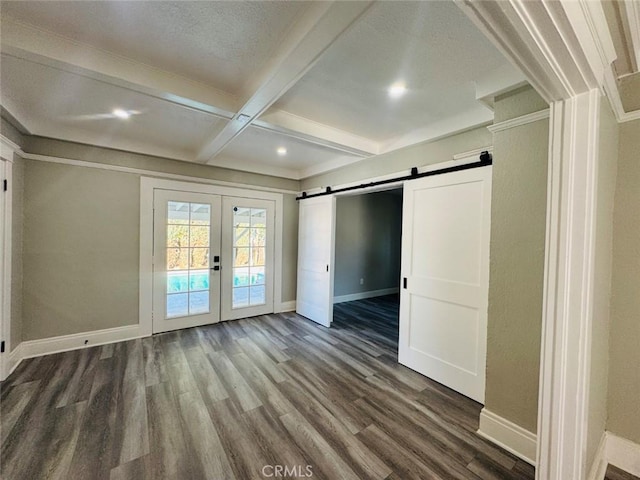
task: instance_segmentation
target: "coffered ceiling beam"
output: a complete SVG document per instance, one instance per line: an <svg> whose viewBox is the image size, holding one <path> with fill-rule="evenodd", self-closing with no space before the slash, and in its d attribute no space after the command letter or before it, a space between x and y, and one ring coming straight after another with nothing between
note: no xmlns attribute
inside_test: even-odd
<svg viewBox="0 0 640 480"><path fill-rule="evenodd" d="M209 140L201 148L197 160L208 163L212 163L213 158L220 152L250 124L290 89L318 60L323 53L366 11L371 7L372 2L318 2L311 5L289 31L281 45L280 49L254 78L245 85L242 104L234 117L221 132Z"/></svg>
<svg viewBox="0 0 640 480"><path fill-rule="evenodd" d="M252 122L252 126L282 134L308 142L360 157L366 157L380 153L380 145L376 141L325 125L306 118L301 117L282 110L271 110Z"/></svg>
<svg viewBox="0 0 640 480"><path fill-rule="evenodd" d="M194 81L171 72L164 71L58 35L35 28L9 18L2 18L2 33L1 52L5 54L111 84L222 118L232 118L238 107L238 98L204 84Z"/></svg>

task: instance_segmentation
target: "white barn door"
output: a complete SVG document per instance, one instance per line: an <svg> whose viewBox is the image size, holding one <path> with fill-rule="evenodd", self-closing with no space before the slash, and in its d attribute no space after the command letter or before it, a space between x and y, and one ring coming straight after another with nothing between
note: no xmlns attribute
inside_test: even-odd
<svg viewBox="0 0 640 480"><path fill-rule="evenodd" d="M298 265L296 309L297 313L329 328L333 317L333 263L334 257L335 199L333 195L328 195L299 201Z"/></svg>
<svg viewBox="0 0 640 480"><path fill-rule="evenodd" d="M399 362L479 402L484 404L486 355L491 197L491 167L483 167L409 181L404 184L402 256L402 279L400 315Z"/></svg>

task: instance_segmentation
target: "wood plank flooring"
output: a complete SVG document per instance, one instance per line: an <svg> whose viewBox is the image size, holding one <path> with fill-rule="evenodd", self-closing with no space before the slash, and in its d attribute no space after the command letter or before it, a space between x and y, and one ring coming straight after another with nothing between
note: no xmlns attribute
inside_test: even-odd
<svg viewBox="0 0 640 480"><path fill-rule="evenodd" d="M320 479L533 479L534 468L476 435L480 405L398 364L397 359L397 300L391 296L336 305L334 326L328 330L292 313L264 316L179 331L148 338L25 360L0 387L0 466L3 479L17 480L54 479L181 479L249 479L310 477Z"/></svg>

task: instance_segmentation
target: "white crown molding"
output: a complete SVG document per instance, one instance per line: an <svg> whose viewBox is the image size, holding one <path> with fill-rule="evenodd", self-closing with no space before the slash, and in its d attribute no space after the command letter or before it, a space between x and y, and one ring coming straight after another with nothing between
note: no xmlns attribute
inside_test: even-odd
<svg viewBox="0 0 640 480"><path fill-rule="evenodd" d="M452 159L457 162L467 163L473 161L478 161L480 154L486 151L493 154L493 146L487 146L476 149L459 153L453 155Z"/></svg>
<svg viewBox="0 0 640 480"><path fill-rule="evenodd" d="M8 138L1 134L0 135L0 156L4 159L8 161L13 162L14 158L14 153L18 153L21 152L21 147L12 141Z"/></svg>
<svg viewBox="0 0 640 480"><path fill-rule="evenodd" d="M482 437L487 439L521 459L535 467L535 462L537 438L535 434L504 418L488 410L486 407L481 410L479 428L477 432Z"/></svg>
<svg viewBox="0 0 640 480"><path fill-rule="evenodd" d="M151 170L92 162L51 156L19 152L19 156L26 159L68 165L122 172L146 176L206 184L241 188L250 190L290 194L297 194L297 191L291 190L245 184L185 175L174 174Z"/></svg>
<svg viewBox="0 0 640 480"><path fill-rule="evenodd" d="M495 133L542 120L550 117L550 109L545 109L539 111L517 117L490 125L486 128L492 133Z"/></svg>

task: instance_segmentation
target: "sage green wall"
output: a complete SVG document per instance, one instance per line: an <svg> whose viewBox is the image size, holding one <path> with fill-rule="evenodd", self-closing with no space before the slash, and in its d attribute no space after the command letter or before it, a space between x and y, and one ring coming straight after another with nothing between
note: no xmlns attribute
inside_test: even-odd
<svg viewBox="0 0 640 480"><path fill-rule="evenodd" d="M639 293L640 283L640 120L619 124L619 158L614 213L613 258L610 339L608 415L607 429L615 434L640 444L640 297Z"/></svg>
<svg viewBox="0 0 640 480"><path fill-rule="evenodd" d="M11 350L15 349L21 342L23 337L23 330L22 323L23 314L22 310L23 302L23 205L24 179L24 160L15 154L12 170L12 180L10 185L12 198L12 235L11 288L11 325L10 330L11 342Z"/></svg>
<svg viewBox="0 0 640 480"><path fill-rule="evenodd" d="M547 169L549 120L547 119L494 133L491 228L489 303L488 315L486 391L485 407L490 411L532 432L536 432L541 333L543 280L545 245ZM530 88L495 99L495 117L505 120L548 107Z"/></svg>
<svg viewBox="0 0 640 480"><path fill-rule="evenodd" d="M475 129L438 140L415 145L386 154L381 155L358 162L324 174L308 178L301 181L301 190L309 190L317 187L334 186L354 181L364 180L401 171L408 171L413 167L419 167L452 160L452 155L492 145L492 137L489 131L484 127Z"/></svg>
<svg viewBox="0 0 640 480"><path fill-rule="evenodd" d="M599 144L597 178L597 199L594 284L590 380L589 387L587 447L586 467L590 468L594 460L602 436L606 428L607 414L607 394L609 347L611 282L614 202L618 156L618 125L607 99L603 97L601 101L601 107L599 123Z"/></svg>
<svg viewBox="0 0 640 480"><path fill-rule="evenodd" d="M497 123L527 114L536 112L550 107L539 94L534 89L529 86L525 86L498 97L494 100L499 104L494 110L494 123Z"/></svg>
<svg viewBox="0 0 640 480"><path fill-rule="evenodd" d="M24 268L23 341L134 324L138 324L140 183L139 175L27 160L25 166L23 264Z"/></svg>
<svg viewBox="0 0 640 480"><path fill-rule="evenodd" d="M134 324L138 323L140 174L128 173L30 160L25 160L23 264L24 268L23 319L23 341ZM248 174L244 178L239 172L138 155L41 138L26 138L26 152L188 175L278 188L291 187L297 191L298 181ZM296 291L298 206L294 194L284 194L282 301L295 300ZM114 162L109 162L110 154L114 154Z"/></svg>
<svg viewBox="0 0 640 480"><path fill-rule="evenodd" d="M296 301L297 291L297 269L298 247L298 220L299 216L298 207L298 202L295 195L283 194L283 235L282 290L282 302Z"/></svg>
<svg viewBox="0 0 640 480"><path fill-rule="evenodd" d="M335 262L334 296L340 296L399 287L402 219L402 196L385 192L341 197L337 197L336 212ZM360 278L364 279L364 284L360 285Z"/></svg>

